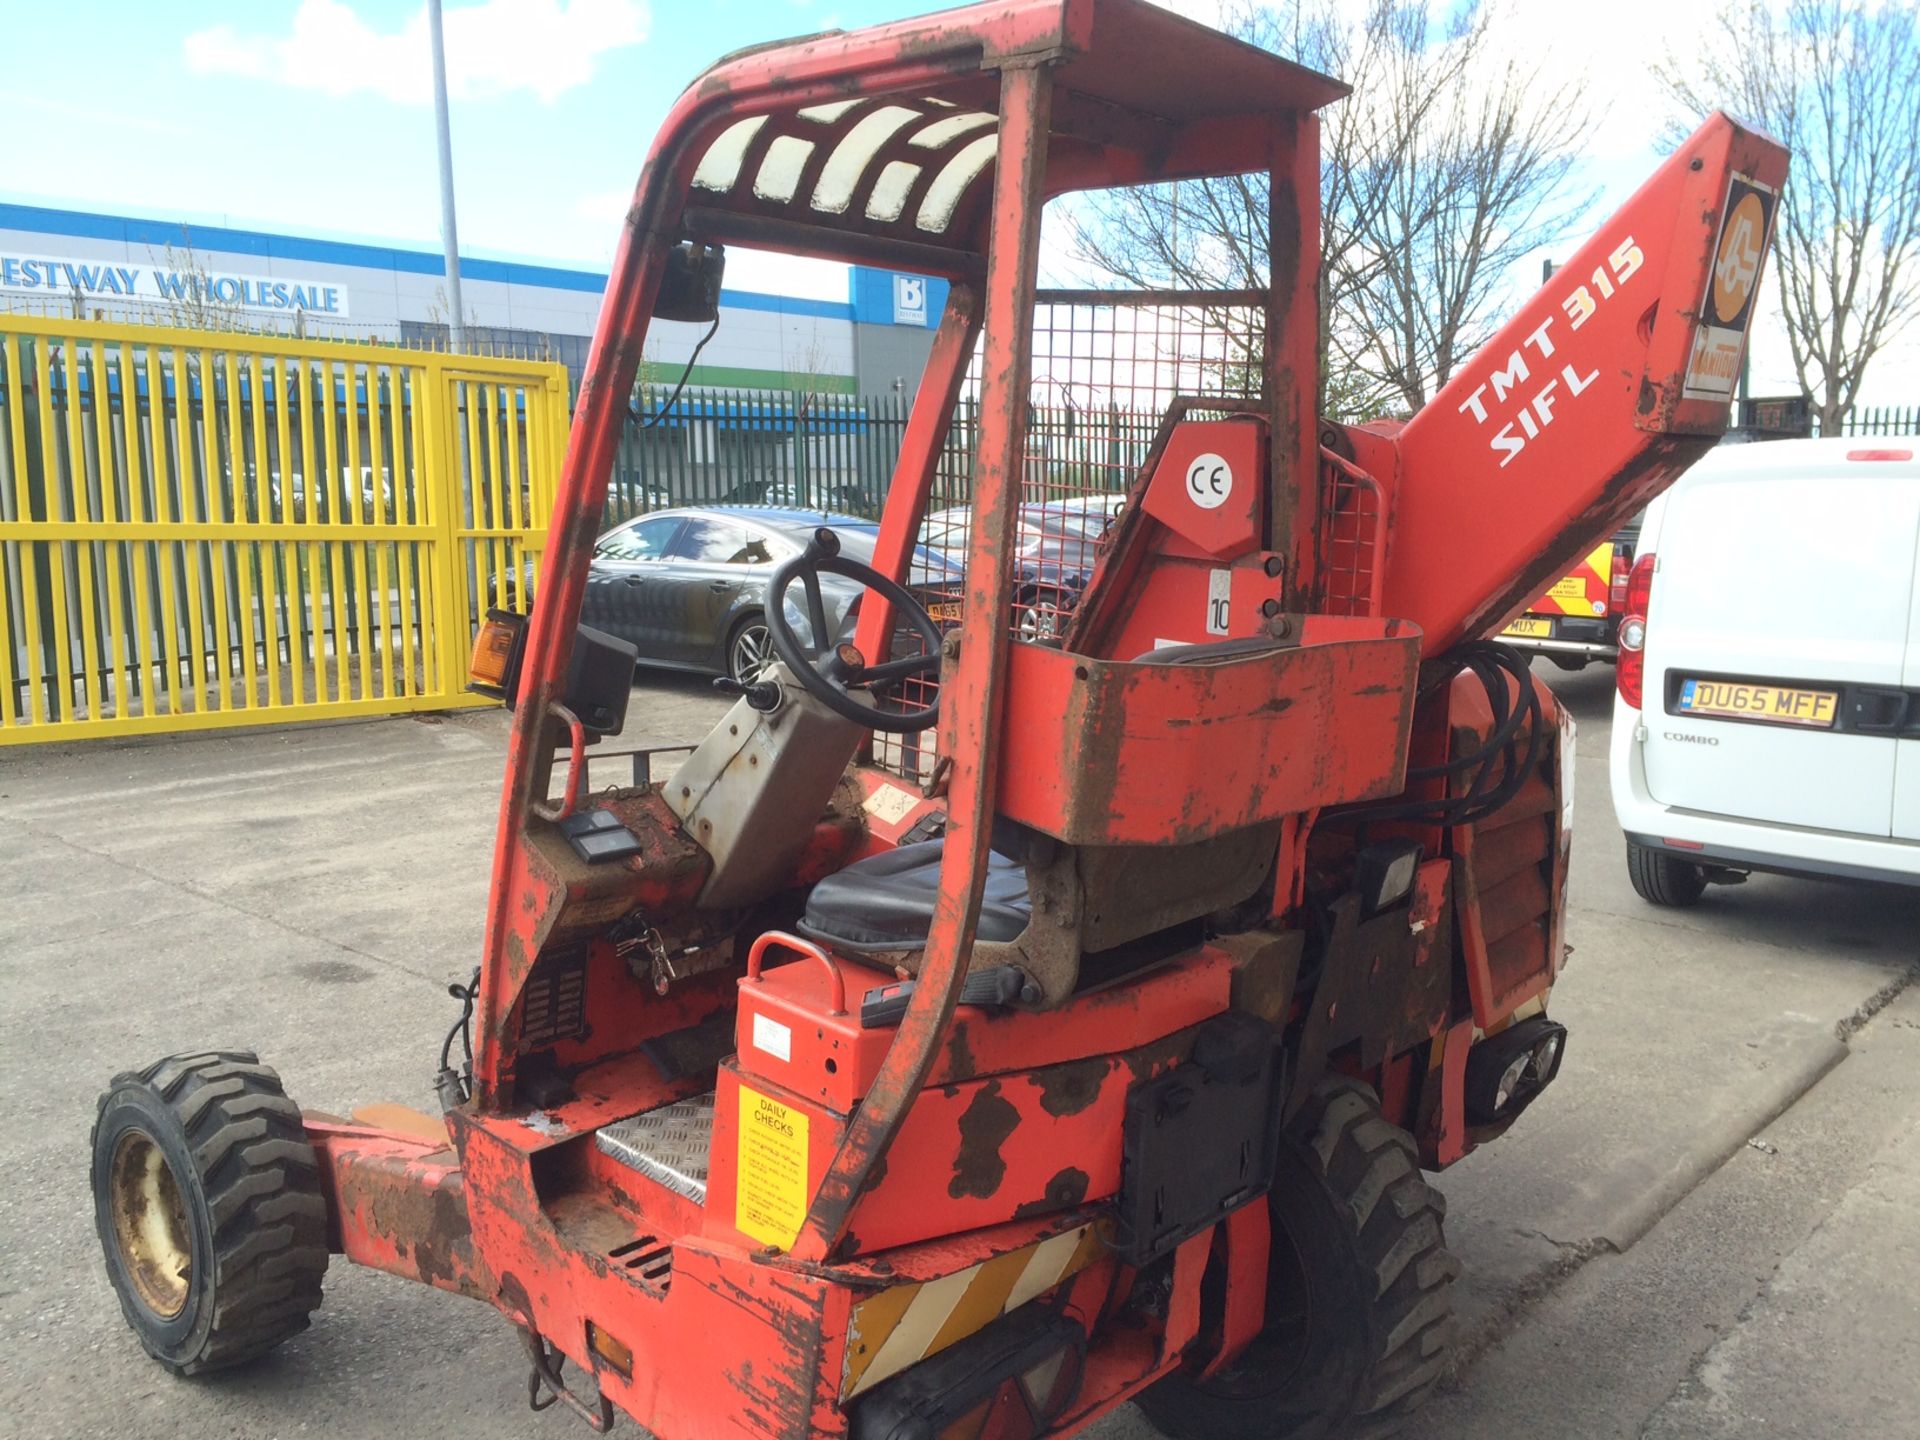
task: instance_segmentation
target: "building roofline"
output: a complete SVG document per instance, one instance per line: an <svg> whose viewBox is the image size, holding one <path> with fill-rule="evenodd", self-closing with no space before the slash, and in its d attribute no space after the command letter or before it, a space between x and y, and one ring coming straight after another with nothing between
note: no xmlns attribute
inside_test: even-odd
<svg viewBox="0 0 1920 1440"><path fill-rule="evenodd" d="M158 248L187 242L197 249L291 261L303 261L438 276L444 275L444 260L440 254L373 242L338 241L219 226L0 202L0 230L102 240ZM462 279L603 294L608 278L605 273L522 262L460 257ZM722 294L724 307L851 321L855 317L852 304L727 289Z"/></svg>

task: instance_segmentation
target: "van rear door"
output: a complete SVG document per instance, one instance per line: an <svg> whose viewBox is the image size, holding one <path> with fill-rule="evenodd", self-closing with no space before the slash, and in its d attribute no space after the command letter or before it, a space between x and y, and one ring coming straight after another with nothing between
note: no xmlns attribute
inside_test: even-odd
<svg viewBox="0 0 1920 1440"><path fill-rule="evenodd" d="M1721 447L1695 467L1670 494L1654 550L1657 556L1647 640L1645 771L1650 793L1664 805L1759 821L1877 836L1892 833L1896 753L1894 737L1853 730L1848 700L1857 690L1899 689L1906 669L1916 544L1920 542L1920 490L1911 466L1849 462L1842 442L1813 440Z"/></svg>
<svg viewBox="0 0 1920 1440"><path fill-rule="evenodd" d="M1892 834L1899 839L1920 841L1920 552L1916 553L1916 581L1912 593L1908 638L1902 678L1904 693L1898 714L1893 717L1894 727L1903 736L1897 742ZM1920 445L1907 438L1883 447L1873 441L1862 442L1861 453L1888 457L1875 463L1898 467L1915 487L1920 489L1920 464L1913 461Z"/></svg>

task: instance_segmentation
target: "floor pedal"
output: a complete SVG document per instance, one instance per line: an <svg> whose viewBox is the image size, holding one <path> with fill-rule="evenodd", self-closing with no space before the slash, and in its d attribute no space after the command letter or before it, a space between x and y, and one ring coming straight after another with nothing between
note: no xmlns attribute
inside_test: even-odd
<svg viewBox="0 0 1920 1440"><path fill-rule="evenodd" d="M704 1206L707 1195L710 1147L715 1115L715 1093L708 1092L599 1128L595 1143L602 1152L682 1196Z"/></svg>

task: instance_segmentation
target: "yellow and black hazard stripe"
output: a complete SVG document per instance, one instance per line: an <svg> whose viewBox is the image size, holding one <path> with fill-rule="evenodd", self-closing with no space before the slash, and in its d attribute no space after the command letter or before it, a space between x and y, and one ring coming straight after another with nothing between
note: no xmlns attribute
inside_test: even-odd
<svg viewBox="0 0 1920 1440"><path fill-rule="evenodd" d="M957 1272L930 1280L891 1287L855 1304L851 1315L840 1396L848 1400L979 1330L993 1320L1034 1299L1105 1254L1101 1223L1091 1222Z"/></svg>

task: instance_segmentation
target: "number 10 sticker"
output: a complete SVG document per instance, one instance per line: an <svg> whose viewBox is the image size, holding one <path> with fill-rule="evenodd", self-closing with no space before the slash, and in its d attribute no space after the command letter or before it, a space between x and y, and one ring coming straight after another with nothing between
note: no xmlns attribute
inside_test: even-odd
<svg viewBox="0 0 1920 1440"><path fill-rule="evenodd" d="M1200 455L1192 461L1186 473L1186 490L1193 503L1200 508L1210 510L1218 508L1230 498L1233 487L1233 476L1230 466L1220 455L1209 452Z"/></svg>

